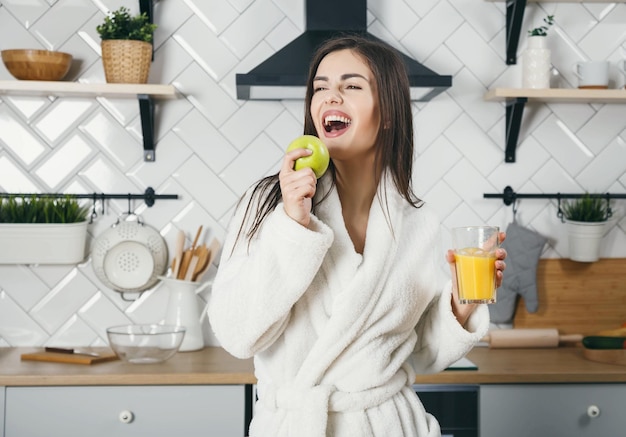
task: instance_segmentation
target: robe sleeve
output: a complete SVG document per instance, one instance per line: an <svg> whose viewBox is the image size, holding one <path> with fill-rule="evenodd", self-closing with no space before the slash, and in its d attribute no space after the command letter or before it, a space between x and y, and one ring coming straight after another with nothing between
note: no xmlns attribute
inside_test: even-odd
<svg viewBox="0 0 626 437"><path fill-rule="evenodd" d="M436 261L445 257L439 240L439 244L433 244L432 260L435 260L431 266L436 272L433 286L438 290L416 326L417 340L410 362L416 373L436 373L443 370L451 364L463 357L482 338L486 335L489 327L489 312L486 304L479 304L463 326L458 322L452 310L452 285L448 265L440 269L441 263Z"/></svg>
<svg viewBox="0 0 626 437"><path fill-rule="evenodd" d="M238 358L248 358L270 346L282 333L289 320L291 308L306 291L316 274L333 239L333 232L312 214L309 228L303 227L287 215L281 202L266 218L258 233L250 242L243 236L236 242L246 207L246 198L240 204L231 222L210 297L208 313L211 326L222 347Z"/></svg>
<svg viewBox="0 0 626 437"><path fill-rule="evenodd" d="M458 322L452 310L452 290L449 280L442 292L432 303L428 310L424 314L416 328L418 340L410 362L417 373L438 373L467 354L476 343L487 334L489 326L489 316L487 304L480 304L470 316L464 327Z"/></svg>

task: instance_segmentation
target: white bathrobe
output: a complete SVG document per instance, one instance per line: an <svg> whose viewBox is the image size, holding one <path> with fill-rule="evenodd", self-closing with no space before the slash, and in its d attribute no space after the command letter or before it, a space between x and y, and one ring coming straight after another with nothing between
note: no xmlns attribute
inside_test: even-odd
<svg viewBox="0 0 626 437"><path fill-rule="evenodd" d="M260 231L249 246L246 239L240 240L231 254L248 199L243 200L233 218L213 288L209 309L210 322L216 336L224 348L236 357L254 357L259 398L250 430L250 437L367 437L432 437L441 435L437 420L426 412L411 387L416 373L437 373L463 356L488 331L487 305L479 305L463 329L452 313L450 280L442 280L441 260L444 255L439 243L439 222L427 205L416 209L402 199L388 180L387 193L390 217L385 214L385 204L376 196L371 207L363 256L356 252L343 222L339 198L335 189L319 206L307 229L286 216L282 203L267 217ZM318 182L318 196L327 191L330 185L328 175Z"/></svg>

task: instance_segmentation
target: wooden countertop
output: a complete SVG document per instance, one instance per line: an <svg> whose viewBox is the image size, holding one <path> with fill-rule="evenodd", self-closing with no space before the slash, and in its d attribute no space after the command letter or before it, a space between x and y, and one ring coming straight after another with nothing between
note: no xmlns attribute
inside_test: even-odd
<svg viewBox="0 0 626 437"><path fill-rule="evenodd" d="M245 384L255 383L252 360L238 360L220 348L209 347L197 352L180 352L165 363L140 365L115 361L89 365L21 361L20 354L41 351L36 348L0 348L0 386L104 385L168 385ZM583 358L582 347L564 347L556 349L489 349L485 347L476 347L466 356L478 366L478 370L450 370L430 375L419 375L416 379L417 384L485 384L508 383L607 383L626 382L626 366L593 362Z"/></svg>

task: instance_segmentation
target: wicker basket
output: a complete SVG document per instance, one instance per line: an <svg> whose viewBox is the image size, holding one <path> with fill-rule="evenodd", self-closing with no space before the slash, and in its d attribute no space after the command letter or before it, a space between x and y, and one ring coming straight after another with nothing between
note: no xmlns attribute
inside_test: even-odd
<svg viewBox="0 0 626 437"><path fill-rule="evenodd" d="M152 44L146 42L134 40L103 40L101 43L102 59L107 83L147 83L152 57Z"/></svg>

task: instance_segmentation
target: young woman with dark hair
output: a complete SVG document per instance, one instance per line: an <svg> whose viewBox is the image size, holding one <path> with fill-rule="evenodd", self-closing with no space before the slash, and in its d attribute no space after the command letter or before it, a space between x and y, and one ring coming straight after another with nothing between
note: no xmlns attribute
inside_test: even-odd
<svg viewBox="0 0 626 437"><path fill-rule="evenodd" d="M444 254L450 266L452 280L440 269L439 222L432 209L415 195L412 187L413 129L409 85L403 62L395 50L385 43L355 36L333 38L318 49L311 62L305 104L304 134L317 135L328 147L331 159L329 170L318 181L310 168L294 170L294 161L312 152L302 149L286 153L279 173L261 180L241 199L229 228L209 307L210 324L223 347L236 357L254 357L259 396L250 430L250 437L357 436L440 436L438 421L426 412L412 388L416 373L437 373L465 355L487 332L489 320L487 306L459 304L452 251ZM496 282L501 284L506 252L499 248L496 263Z"/></svg>

